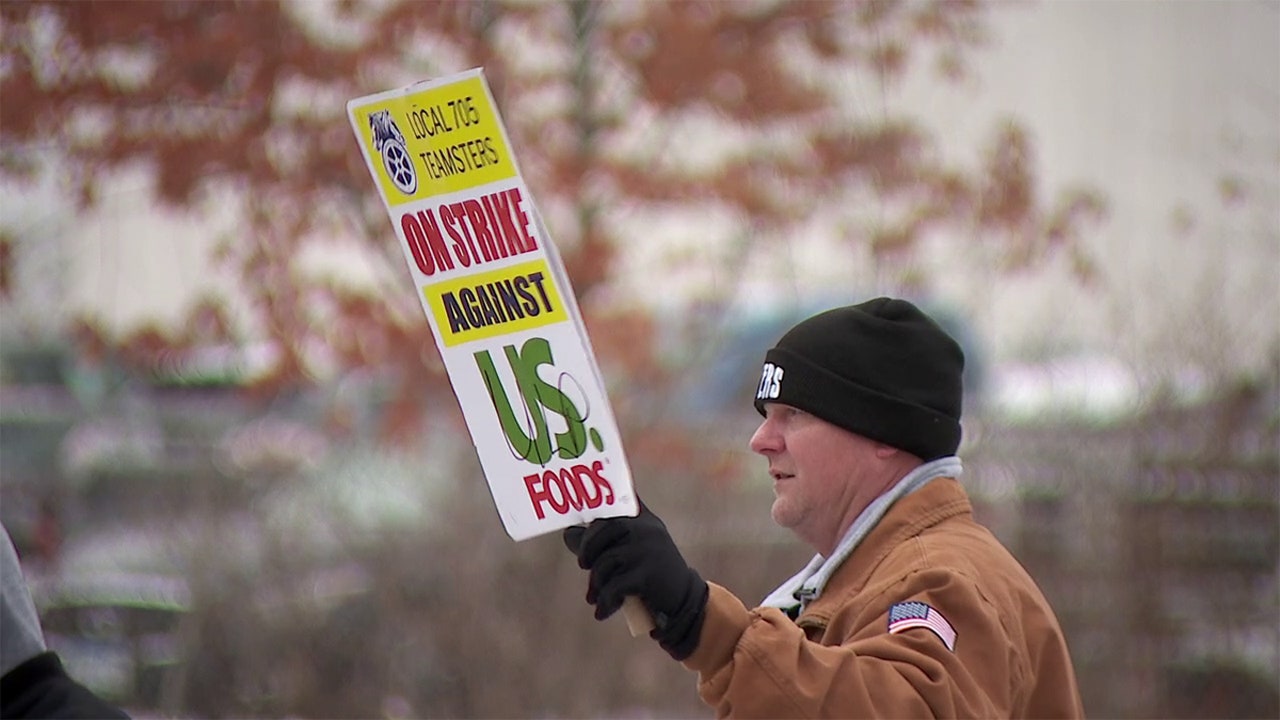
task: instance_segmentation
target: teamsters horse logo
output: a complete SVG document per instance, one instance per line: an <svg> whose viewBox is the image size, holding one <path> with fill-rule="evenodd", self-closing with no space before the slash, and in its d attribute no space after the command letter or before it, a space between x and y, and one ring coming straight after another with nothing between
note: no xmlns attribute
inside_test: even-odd
<svg viewBox="0 0 1280 720"><path fill-rule="evenodd" d="M392 117L389 111L384 109L372 113L369 117L369 123L372 130L375 149L379 152L387 175L401 192L407 195L413 195L417 188L417 178L412 159L407 150L405 138Z"/></svg>

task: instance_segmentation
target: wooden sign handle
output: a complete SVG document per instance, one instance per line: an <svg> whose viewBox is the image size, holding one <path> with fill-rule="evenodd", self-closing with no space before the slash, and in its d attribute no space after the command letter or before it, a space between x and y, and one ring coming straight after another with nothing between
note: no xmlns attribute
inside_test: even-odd
<svg viewBox="0 0 1280 720"><path fill-rule="evenodd" d="M638 596L629 596L625 598L621 609L632 637L637 637L641 635L646 635L655 627L652 617Z"/></svg>

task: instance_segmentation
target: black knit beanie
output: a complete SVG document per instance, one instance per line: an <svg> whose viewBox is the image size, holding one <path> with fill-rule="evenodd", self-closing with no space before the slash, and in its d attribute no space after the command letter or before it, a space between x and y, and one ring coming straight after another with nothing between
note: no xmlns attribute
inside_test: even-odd
<svg viewBox="0 0 1280 720"><path fill-rule="evenodd" d="M963 353L957 342L914 305L901 299L879 298L859 304L825 311L795 325L767 352L754 407L764 415L766 402L779 402L796 407L859 435L904 450L927 461L955 454L961 439L961 424Z"/></svg>

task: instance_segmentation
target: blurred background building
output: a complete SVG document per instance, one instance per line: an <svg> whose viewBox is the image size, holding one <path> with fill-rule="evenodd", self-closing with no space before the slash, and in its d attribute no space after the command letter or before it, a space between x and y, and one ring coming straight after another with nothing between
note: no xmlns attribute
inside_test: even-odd
<svg viewBox="0 0 1280 720"><path fill-rule="evenodd" d="M657 649L589 619L580 575L553 537L512 544L498 522L400 255L343 114L346 99L482 64L487 70L529 183L569 266L623 430L638 489L665 518L695 567L750 599L763 596L810 554L767 520L770 488L744 443L756 419L747 401L763 351L790 323L816 309L889 292L914 297L938 316L966 347L965 481L983 518L1040 582L1068 632L1089 714L1098 717L1280 717L1280 5L1270 1L1110 3L596 3L0 3L0 518L17 542L53 646L89 685L141 715L272 717L704 717L689 676Z"/></svg>

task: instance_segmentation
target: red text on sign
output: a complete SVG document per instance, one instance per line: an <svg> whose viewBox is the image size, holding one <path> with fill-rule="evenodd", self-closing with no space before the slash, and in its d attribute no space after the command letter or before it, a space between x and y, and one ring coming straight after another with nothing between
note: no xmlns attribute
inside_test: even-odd
<svg viewBox="0 0 1280 720"><path fill-rule="evenodd" d="M467 267L533 251L538 247L536 238L530 227L529 214L523 206L523 198L519 188L515 187L484 195L479 198L441 204L436 208L403 213L401 220L401 229L415 266L424 276L450 270L458 266Z"/></svg>
<svg viewBox="0 0 1280 720"><path fill-rule="evenodd" d="M576 511L596 508L603 504L610 505L614 504L614 494L611 484L603 475L603 462L596 460L589 465L574 464L559 470L548 470L523 476L534 509L538 519L546 519L545 505L557 514L564 515L572 509Z"/></svg>

